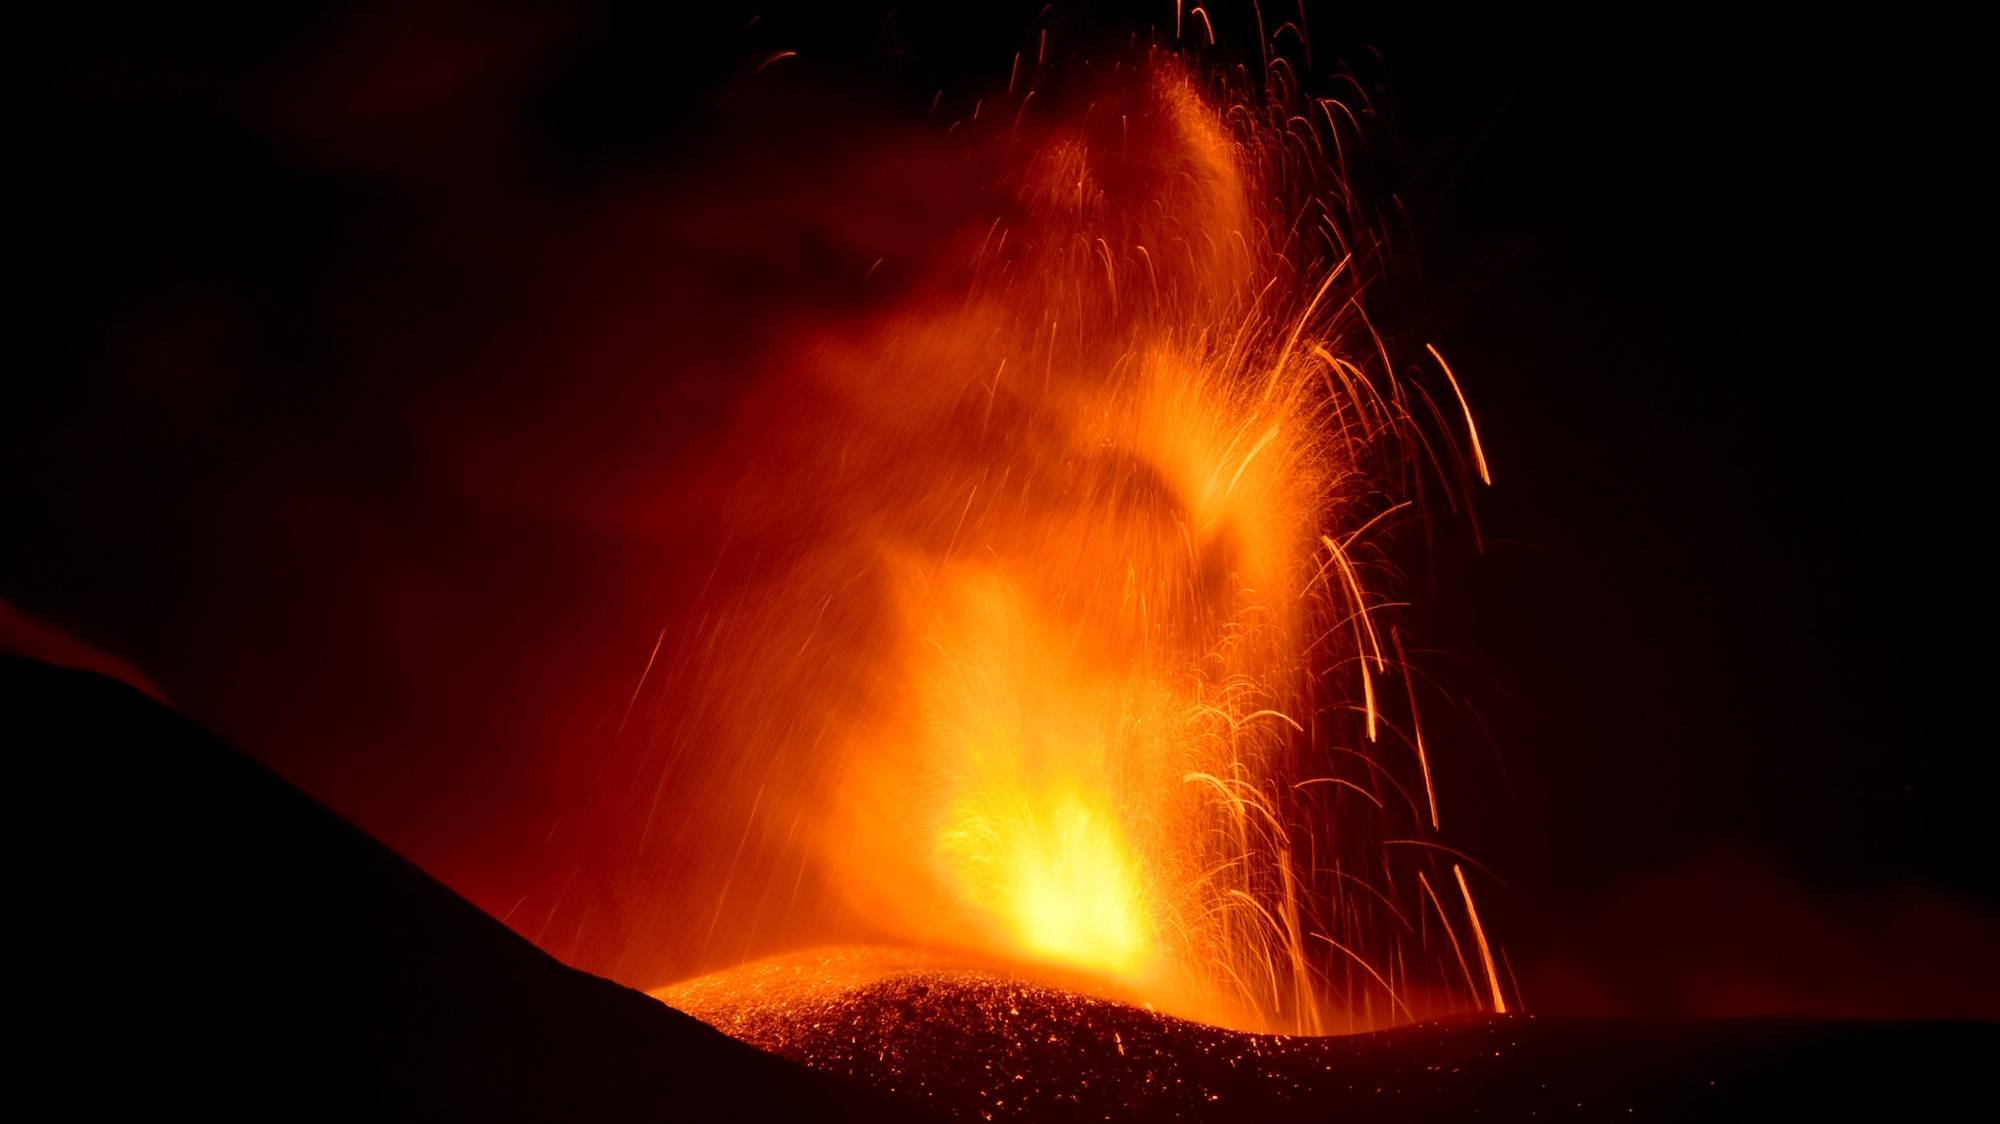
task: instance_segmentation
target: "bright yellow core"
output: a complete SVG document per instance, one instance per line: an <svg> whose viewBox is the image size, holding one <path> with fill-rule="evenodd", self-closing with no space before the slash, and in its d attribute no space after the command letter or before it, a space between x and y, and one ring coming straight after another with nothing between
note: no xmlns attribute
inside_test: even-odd
<svg viewBox="0 0 2000 1124"><path fill-rule="evenodd" d="M1156 955L1154 935L1147 916L1141 877L1108 812L1092 807L1073 791L1037 797L988 789L980 798L957 801L939 838L939 848L967 896L1006 928L1018 948L1043 959L1130 980L1144 975Z"/></svg>

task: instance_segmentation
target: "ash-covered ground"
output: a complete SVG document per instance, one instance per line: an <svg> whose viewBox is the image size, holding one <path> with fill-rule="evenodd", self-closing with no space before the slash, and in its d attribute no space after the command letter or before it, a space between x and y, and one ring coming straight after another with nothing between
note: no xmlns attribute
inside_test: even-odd
<svg viewBox="0 0 2000 1124"><path fill-rule="evenodd" d="M1749 1020L1655 1024L1550 1020L1531 1016L1469 1017L1362 1035L1317 1037L1248 1034L1190 1022L1117 1001L960 967L938 957L839 947L778 957L656 991L658 997L753 1045L951 1118L971 1120L1671 1120L1759 1119L1802 1112L1870 1112L1903 1118L1941 1104L2000 1056L2000 1030L1965 1025Z"/></svg>

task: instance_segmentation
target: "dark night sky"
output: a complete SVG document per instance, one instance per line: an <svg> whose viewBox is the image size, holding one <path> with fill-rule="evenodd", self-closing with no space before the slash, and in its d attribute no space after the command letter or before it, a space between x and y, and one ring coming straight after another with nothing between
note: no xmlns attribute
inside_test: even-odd
<svg viewBox="0 0 2000 1124"><path fill-rule="evenodd" d="M777 274L649 228L648 190L693 196L718 161L754 182L740 212L781 214L872 190L800 170L919 127L933 90L969 97L999 85L1040 4L966 17L841 4L838 18L644 5L501 16L447 7L120 19L54 32L17 176L30 186L27 337L2 419L0 597L140 667L186 708L497 914L530 898L524 867L591 863L546 827L584 789L539 751L551 734L597 709L707 556L698 532L642 532L645 482L695 456L733 358L777 316L689 326L648 311L695 293L739 309L762 287L817 316L843 307L805 264ZM1397 146L1377 166L1407 207L1415 247L1387 322L1398 339L1444 345L1476 403L1496 486L1479 499L1484 554L1455 549L1415 571L1425 660L1462 704L1436 720L1462 760L1440 772L1465 845L1509 880L1502 911L1530 1001L1584 1010L1995 1010L1996 907L1984 662L1992 604L1982 552L1988 469L1981 451L1978 151L1947 26L1745 25L1679 10L1612 23L1385 21L1326 5L1308 8L1319 70L1343 58L1378 88ZM772 45L802 50L776 89L808 93L790 160L758 155L715 104ZM687 445L634 438L635 381L657 389L663 353L680 362L673 402ZM1056 23L1071 42L1172 17L1167 3L1069 6ZM556 408L529 390L573 368L607 372ZM588 469L548 468L584 443L603 455ZM818 254L855 254L836 232Z"/></svg>

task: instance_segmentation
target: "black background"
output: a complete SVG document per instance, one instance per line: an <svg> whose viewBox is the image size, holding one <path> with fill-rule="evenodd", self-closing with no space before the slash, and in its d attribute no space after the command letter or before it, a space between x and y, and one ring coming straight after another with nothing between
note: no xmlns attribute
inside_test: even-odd
<svg viewBox="0 0 2000 1124"><path fill-rule="evenodd" d="M1439 721L1464 759L1440 771L1454 838L1508 880L1499 911L1530 1003L1595 1010L1994 1012L1992 784L1986 684L1985 231L1982 147L1956 45L1969 31L1915 19L1760 23L1679 8L1607 18L1399 19L1322 4L1307 8L1318 79L1347 65L1375 88L1396 146L1376 159L1409 214L1413 248L1391 330L1442 345L1474 399L1496 485L1479 498L1484 552L1454 550L1415 571L1424 658L1460 703ZM123 658L189 710L500 916L518 905L568 791L532 734L521 649L555 662L592 643L642 654L664 612L631 575L673 586L700 546L547 520L564 487L520 504L456 500L409 420L479 412L485 390L533 382L536 362L493 363L542 304L617 305L645 256L599 252L617 237L567 217L660 183L698 190L712 154L760 150L718 105L774 47L799 49L799 66L759 76L801 93L802 158L753 166L811 190L811 153L841 148L838 121L874 136L921 125L935 90L965 100L1003 84L1013 56L1044 25L1081 51L1172 22L1172 3L1117 6L840 6L836 14L646 5L500 11L452 7L114 12L34 34L29 122L14 147L25 300L6 416L0 597ZM724 366L730 329L667 326L576 349L675 348L693 370ZM695 288L790 293L806 281L704 276ZM1217 4L1222 43L1253 44L1254 13ZM694 444L708 398L690 374L684 426ZM612 378L586 408L614 415L625 400ZM382 408L427 387L413 414ZM561 954L560 938L508 917Z"/></svg>

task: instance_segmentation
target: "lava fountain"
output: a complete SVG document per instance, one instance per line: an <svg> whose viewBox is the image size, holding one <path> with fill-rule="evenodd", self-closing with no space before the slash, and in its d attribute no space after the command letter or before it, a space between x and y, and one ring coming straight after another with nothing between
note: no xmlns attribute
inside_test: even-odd
<svg viewBox="0 0 2000 1124"><path fill-rule="evenodd" d="M1487 466L1459 386L1434 349L1400 363L1367 320L1361 300L1384 243L1340 175L1363 119L1336 101L1304 99L1273 66L1253 99L1162 52L1067 83L1024 60L1009 95L951 126L957 149L993 203L981 222L940 243L886 318L797 347L781 389L754 399L739 420L744 453L726 467L729 520L749 548L716 565L757 575L709 599L701 632L668 659L684 705L715 744L677 749L721 761L709 781L747 795L747 822L711 925L747 909L783 910L809 874L875 939L1086 985L1167 1012L1248 1030L1366 1029L1469 1006L1505 1011L1506 990L1462 865L1438 837L1440 811L1393 598L1388 536L1439 495L1454 507ZM780 862L742 862L749 840Z"/></svg>

